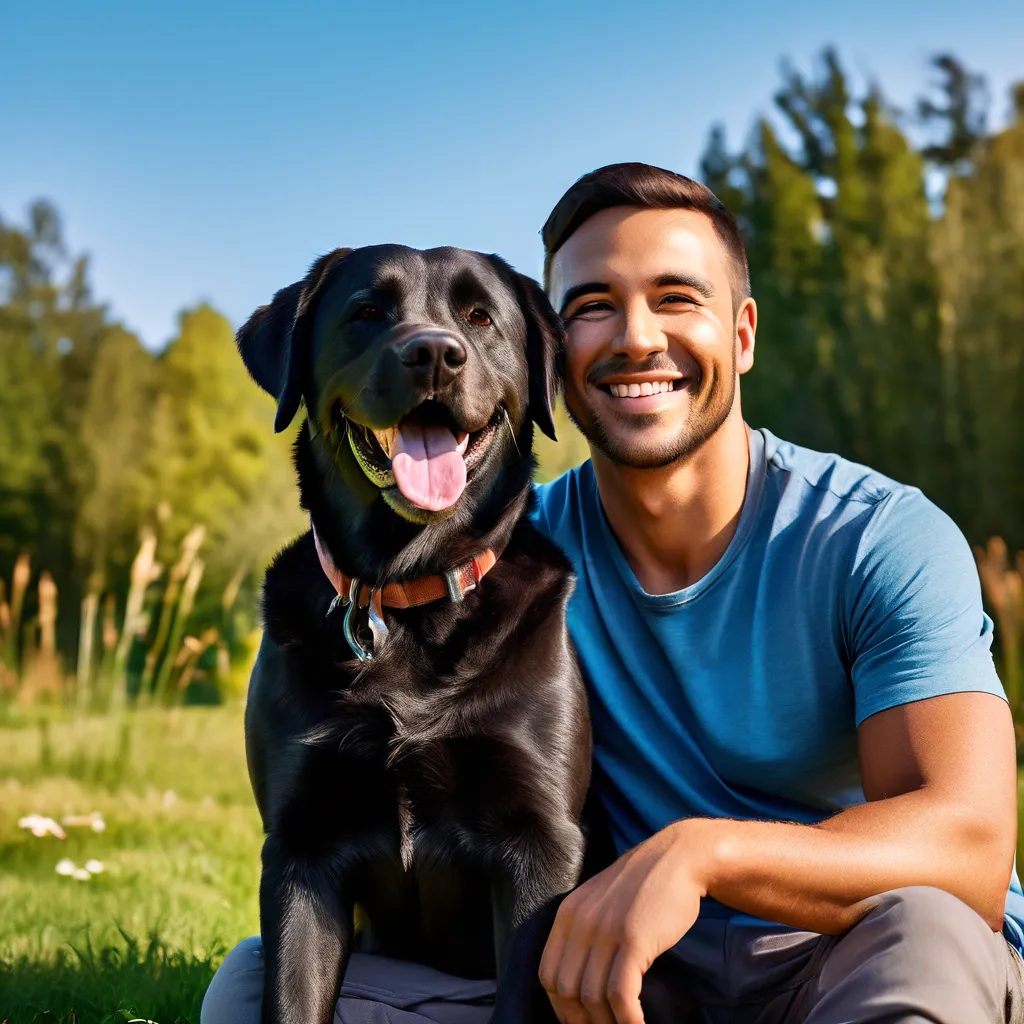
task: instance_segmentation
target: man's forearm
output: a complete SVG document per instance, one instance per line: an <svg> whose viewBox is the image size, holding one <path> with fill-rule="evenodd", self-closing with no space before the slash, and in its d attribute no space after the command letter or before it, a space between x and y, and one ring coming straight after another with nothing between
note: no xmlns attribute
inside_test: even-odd
<svg viewBox="0 0 1024 1024"><path fill-rule="evenodd" d="M995 931L1001 926L1005 894L1012 865L1013 842L1003 829L960 805L940 801L923 789L902 795L857 806L814 826L773 822L694 819L675 822L673 844L690 866L701 890L726 905L764 919L827 934L842 933L866 912L865 900L882 892L911 885L930 885L947 890L977 911Z"/></svg>

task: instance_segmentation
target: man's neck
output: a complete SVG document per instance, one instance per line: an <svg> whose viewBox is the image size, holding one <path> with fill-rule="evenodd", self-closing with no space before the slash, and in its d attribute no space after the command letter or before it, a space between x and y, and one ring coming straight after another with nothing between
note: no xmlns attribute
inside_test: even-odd
<svg viewBox="0 0 1024 1024"><path fill-rule="evenodd" d="M749 469L749 443L738 400L722 427L688 458L656 470L633 469L612 463L592 449L592 460L602 505L625 556L644 591L654 594L672 593L693 584L709 572L726 551L738 525L743 504Z"/></svg>

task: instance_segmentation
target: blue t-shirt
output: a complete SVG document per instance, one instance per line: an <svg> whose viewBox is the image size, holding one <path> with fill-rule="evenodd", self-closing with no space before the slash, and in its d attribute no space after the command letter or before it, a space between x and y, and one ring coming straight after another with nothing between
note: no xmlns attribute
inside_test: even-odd
<svg viewBox="0 0 1024 1024"><path fill-rule="evenodd" d="M621 853L679 818L691 816L814 823L865 800L859 777L856 728L868 717L887 708L943 694L976 690L1005 696L991 657L992 623L983 610L978 576L970 548L955 524L920 492L862 466L781 441L766 430L750 430L750 472L737 532L717 564L699 581L674 594L650 595L639 584L606 520L590 461L538 489L537 526L569 556L578 579L568 610L569 627L588 684L595 742L595 765L616 846ZM1010 894L1008 936L1021 944L1024 903ZM736 914L708 900L702 913Z"/></svg>

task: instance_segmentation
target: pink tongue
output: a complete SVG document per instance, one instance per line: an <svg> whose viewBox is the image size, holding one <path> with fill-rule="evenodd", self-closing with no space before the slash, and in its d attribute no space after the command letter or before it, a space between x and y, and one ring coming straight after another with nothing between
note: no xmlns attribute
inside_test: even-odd
<svg viewBox="0 0 1024 1024"><path fill-rule="evenodd" d="M406 418L398 424L398 432L393 443L391 454L392 468L398 488L408 501L426 510L439 511L448 508L458 500L466 485L466 466L462 455L457 449L456 438L448 428L437 425L424 425Z"/></svg>

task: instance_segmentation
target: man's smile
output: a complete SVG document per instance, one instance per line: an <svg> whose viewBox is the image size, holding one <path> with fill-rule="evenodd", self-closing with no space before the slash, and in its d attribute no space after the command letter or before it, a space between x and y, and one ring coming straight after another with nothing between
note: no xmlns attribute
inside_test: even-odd
<svg viewBox="0 0 1024 1024"><path fill-rule="evenodd" d="M675 389L672 381L653 381L655 382L609 384L608 389L613 397L624 398L628 397L632 398L654 394L666 393Z"/></svg>
<svg viewBox="0 0 1024 1024"><path fill-rule="evenodd" d="M590 381L591 386L618 412L645 414L664 411L676 404L683 392L689 392L688 385L692 378L669 370L649 370L632 373L615 373L603 375L598 379Z"/></svg>

